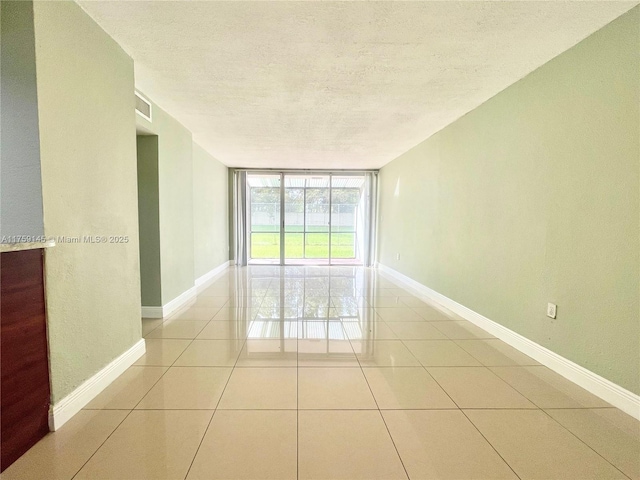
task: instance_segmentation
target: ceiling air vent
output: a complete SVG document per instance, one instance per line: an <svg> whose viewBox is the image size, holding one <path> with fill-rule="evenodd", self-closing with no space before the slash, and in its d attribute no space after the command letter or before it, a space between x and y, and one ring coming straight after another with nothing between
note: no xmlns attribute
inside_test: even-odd
<svg viewBox="0 0 640 480"><path fill-rule="evenodd" d="M136 106L135 105L136 112L141 116L150 122L152 121L152 107L150 102L137 92L135 92Z"/></svg>

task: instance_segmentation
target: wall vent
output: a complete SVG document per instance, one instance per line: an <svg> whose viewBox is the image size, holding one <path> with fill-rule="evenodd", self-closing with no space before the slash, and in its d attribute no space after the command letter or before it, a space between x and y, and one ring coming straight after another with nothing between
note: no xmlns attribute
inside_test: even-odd
<svg viewBox="0 0 640 480"><path fill-rule="evenodd" d="M135 96L136 102L135 107L137 115L138 114L150 122L152 121L152 106L150 102L146 99L139 93L135 91Z"/></svg>

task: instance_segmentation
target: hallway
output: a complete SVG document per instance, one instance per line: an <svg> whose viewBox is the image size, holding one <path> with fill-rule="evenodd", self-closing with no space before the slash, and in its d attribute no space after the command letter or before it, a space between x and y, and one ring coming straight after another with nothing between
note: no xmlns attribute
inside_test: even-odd
<svg viewBox="0 0 640 480"><path fill-rule="evenodd" d="M49 434L3 474L3 479L152 479L167 478L270 479L523 478L566 479L639 478L640 438L638 422L470 323L420 299L372 269L349 267L287 267L255 266L229 269L204 288L189 307L164 320L143 320L148 353L58 431Z"/></svg>

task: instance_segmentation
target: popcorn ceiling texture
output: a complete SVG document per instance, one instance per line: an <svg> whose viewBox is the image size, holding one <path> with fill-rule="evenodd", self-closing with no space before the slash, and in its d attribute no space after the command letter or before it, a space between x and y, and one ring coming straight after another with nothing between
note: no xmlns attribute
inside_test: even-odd
<svg viewBox="0 0 640 480"><path fill-rule="evenodd" d="M227 166L307 168L377 168L389 162L630 9L639 2L540 2L536 1L494 2L191 2L81 1L81 5L135 60L136 85L193 132L195 140Z"/></svg>

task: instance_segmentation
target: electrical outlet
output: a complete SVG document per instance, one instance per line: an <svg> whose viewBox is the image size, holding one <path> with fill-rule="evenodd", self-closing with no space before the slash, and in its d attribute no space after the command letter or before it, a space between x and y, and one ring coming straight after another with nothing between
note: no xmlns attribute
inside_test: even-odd
<svg viewBox="0 0 640 480"><path fill-rule="evenodd" d="M396 260L400 260L400 253L397 253L396 256Z"/></svg>
<svg viewBox="0 0 640 480"><path fill-rule="evenodd" d="M557 310L557 305L552 303L548 303L547 310L547 316L554 319L556 318Z"/></svg>

